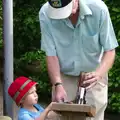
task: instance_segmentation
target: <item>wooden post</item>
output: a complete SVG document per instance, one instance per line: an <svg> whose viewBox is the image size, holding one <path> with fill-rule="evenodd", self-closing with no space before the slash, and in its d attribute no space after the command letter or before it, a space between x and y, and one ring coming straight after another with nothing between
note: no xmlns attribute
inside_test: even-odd
<svg viewBox="0 0 120 120"><path fill-rule="evenodd" d="M76 104L72 104L60 103L53 103L52 108L52 110L58 112L60 114L61 114L60 120L80 120L78 119L83 120L87 119L86 118L86 116L93 117L95 116L95 112L96 110L94 106L90 106L85 104L81 105Z"/></svg>

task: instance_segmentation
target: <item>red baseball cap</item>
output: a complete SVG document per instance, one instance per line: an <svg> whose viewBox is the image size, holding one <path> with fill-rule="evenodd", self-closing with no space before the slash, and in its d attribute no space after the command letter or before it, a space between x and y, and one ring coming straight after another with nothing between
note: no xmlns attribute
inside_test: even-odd
<svg viewBox="0 0 120 120"><path fill-rule="evenodd" d="M20 103L20 102L22 99L28 92L33 86L37 84L37 82L35 82L26 77L22 76L21 76L17 78L16 78L14 82L10 85L8 89L8 93L16 103L18 106Z"/></svg>

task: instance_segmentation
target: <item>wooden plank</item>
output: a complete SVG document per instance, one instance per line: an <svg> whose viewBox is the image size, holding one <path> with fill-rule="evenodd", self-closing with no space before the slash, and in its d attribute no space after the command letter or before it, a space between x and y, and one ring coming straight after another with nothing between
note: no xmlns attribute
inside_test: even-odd
<svg viewBox="0 0 120 120"><path fill-rule="evenodd" d="M94 106L90 106L85 104L81 105L75 104L59 103L53 103L52 105L52 109L53 111L64 112L72 112L76 113L74 112L79 113L85 113L90 117L94 117L95 115L96 110Z"/></svg>
<svg viewBox="0 0 120 120"><path fill-rule="evenodd" d="M81 113L71 112L61 112L61 116L62 115L60 119L61 120L86 120L86 114L85 113Z"/></svg>

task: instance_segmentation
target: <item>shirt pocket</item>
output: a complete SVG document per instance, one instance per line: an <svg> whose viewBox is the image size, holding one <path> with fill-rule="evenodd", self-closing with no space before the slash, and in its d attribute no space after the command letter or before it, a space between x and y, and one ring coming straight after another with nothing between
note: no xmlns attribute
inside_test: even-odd
<svg viewBox="0 0 120 120"><path fill-rule="evenodd" d="M88 53L93 53L100 52L100 48L101 46L99 42L99 36L97 32L96 34L89 36L91 35L84 35L83 33L82 38L82 40L83 50Z"/></svg>
<svg viewBox="0 0 120 120"><path fill-rule="evenodd" d="M56 38L57 44L62 47L65 48L71 47L71 46L73 43L73 39L70 39L68 34L68 36L64 34L61 35L65 37L59 37L58 39L56 35ZM60 35L61 34L57 35L60 36Z"/></svg>

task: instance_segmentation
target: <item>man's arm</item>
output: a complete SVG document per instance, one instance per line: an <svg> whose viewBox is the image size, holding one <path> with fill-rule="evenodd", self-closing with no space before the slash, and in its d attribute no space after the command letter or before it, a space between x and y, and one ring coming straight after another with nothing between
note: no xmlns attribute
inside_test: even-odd
<svg viewBox="0 0 120 120"><path fill-rule="evenodd" d="M46 57L48 72L51 79L51 82L53 85L58 82L62 83L62 81L60 75L60 68L58 58L57 56L48 56Z"/></svg>
<svg viewBox="0 0 120 120"><path fill-rule="evenodd" d="M96 70L97 71L86 73L85 78L85 82L84 80L83 84L88 84L88 83L91 85L87 86L87 89L90 88L95 85L97 80L101 80L110 69L112 66L114 62L115 56L115 49L112 50L106 51L105 51L102 58L101 63Z"/></svg>
<svg viewBox="0 0 120 120"><path fill-rule="evenodd" d="M117 42L113 27L110 17L110 15L107 7L105 4L104 8L105 7L101 12L100 30L99 34L100 45L102 45L104 51L100 65L97 67L95 71L88 73L85 75L85 79L84 84L89 83L90 83L90 86L88 88L92 87L95 83L96 85L96 81L101 80L104 76L109 70L112 66L115 58L115 49L118 45L118 42Z"/></svg>
<svg viewBox="0 0 120 120"><path fill-rule="evenodd" d="M41 31L42 35L41 33L41 50L43 50L46 54L47 57L46 58L48 70L49 76L50 76L52 85L53 85L57 82L63 83L62 82L60 75L60 68L58 59L56 53L55 42L54 42L50 27L50 23L49 22L46 18L44 14L44 10L43 12L44 9L42 9L39 14L40 23ZM62 85L63 84L58 84L60 85L57 84L56 88L55 86L55 97L54 95L55 100L52 101L60 101L62 98L62 100L65 99L66 93Z"/></svg>
<svg viewBox="0 0 120 120"><path fill-rule="evenodd" d="M101 63L97 69L96 68L96 72L97 72L99 76L104 76L110 69L110 67L111 69L114 62L115 56L115 49L112 50L108 51L106 51L104 52Z"/></svg>
<svg viewBox="0 0 120 120"><path fill-rule="evenodd" d="M67 99L67 95L65 90L62 84L62 80L61 78L60 71L59 61L57 56L47 56L46 58L48 71L49 75L50 76L52 85L55 85L57 83L61 83L61 84L56 85L58 86L54 86L55 88L55 95L53 97L52 101L60 102L66 100Z"/></svg>

